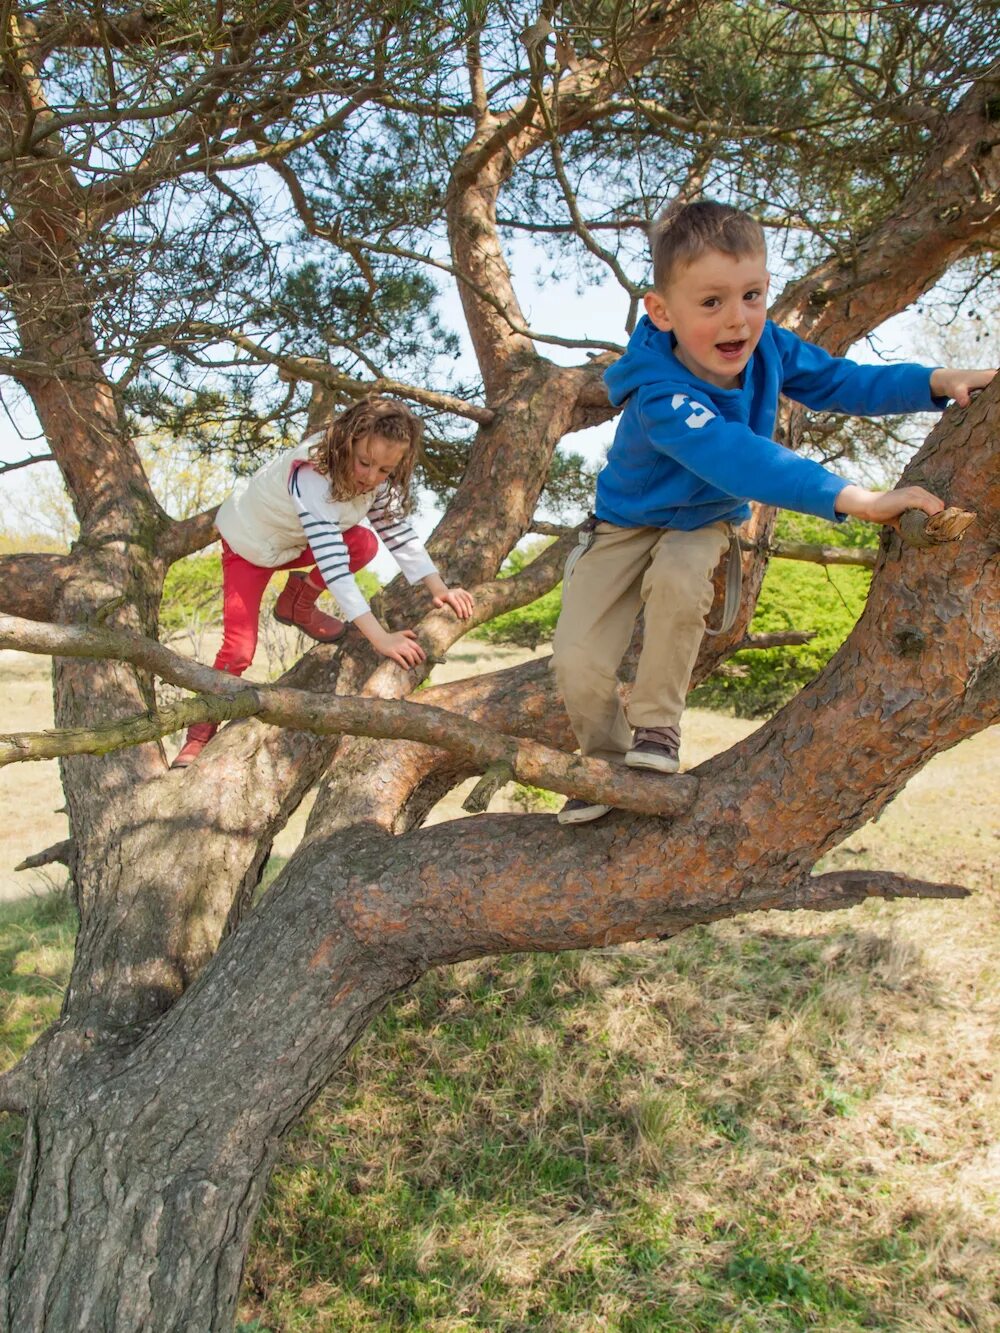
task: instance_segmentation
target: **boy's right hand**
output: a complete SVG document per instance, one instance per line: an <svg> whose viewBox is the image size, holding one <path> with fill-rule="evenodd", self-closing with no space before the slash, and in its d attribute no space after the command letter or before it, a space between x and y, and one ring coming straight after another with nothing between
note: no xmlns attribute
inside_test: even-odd
<svg viewBox="0 0 1000 1333"><path fill-rule="evenodd" d="M943 501L920 486L907 486L884 492L870 490L854 485L848 485L837 494L834 507L836 512L880 524L892 524L908 509L919 509L931 516L945 509Z"/></svg>

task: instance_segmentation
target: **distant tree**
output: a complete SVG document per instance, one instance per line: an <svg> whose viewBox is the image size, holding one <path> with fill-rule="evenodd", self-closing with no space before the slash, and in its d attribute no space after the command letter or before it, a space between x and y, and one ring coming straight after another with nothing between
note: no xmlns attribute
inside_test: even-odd
<svg viewBox="0 0 1000 1333"><path fill-rule="evenodd" d="M248 1236L282 1138L387 1000L434 964L509 950L553 950L675 934L695 923L760 908L841 907L869 895L956 892L884 872L813 876L818 857L881 809L929 757L997 719L999 619L995 578L997 391L946 417L905 473L979 517L963 541L918 551L887 535L861 623L823 673L758 733L693 773L662 780L579 759L544 663L410 696L420 676L377 661L359 636L309 653L274 688L253 687L176 658L154 642L166 569L213 539L212 512L172 519L152 487L135 442L149 430L212 433L250 458L371 388L400 394L428 413L432 438L424 477L447 501L430 546L449 578L475 588L480 621L535 598L558 581L565 536L509 580L495 575L535 516L566 436L612 416L600 379L619 338L581 338L571 309L556 331L530 328L509 262L512 239L527 234L546 249L553 271L621 285L623 317L644 289L643 225L659 209L704 192L756 208L795 272L772 313L789 327L840 352L964 263L988 284L1000 218L998 10L972 0L912 5L712 2L542 4L527 17L493 2L109 5L75 1L6 7L0 97L0 371L30 399L74 507L80 537L68 554L3 556L0 643L53 654L57 738L7 741L3 758L61 752L80 931L61 1018L0 1083L0 1105L25 1118L22 1164L0 1255L0 1329L221 1329L232 1327ZM492 816L420 829L437 796L473 771L607 800L627 812L568 836L546 815ZM473 385L449 381L434 296L444 280L458 289L480 373ZM743 608L731 634L705 648L699 679L742 639L761 583L773 514L759 511L750 525ZM190 771L169 774L158 737L199 716L234 717ZM253 897L274 836L312 787L319 790L303 844L260 902ZM432 656L444 653L467 628L420 605L419 635ZM154 710L153 675L200 693L165 717ZM413 594L391 585L380 614L414 622Z"/></svg>

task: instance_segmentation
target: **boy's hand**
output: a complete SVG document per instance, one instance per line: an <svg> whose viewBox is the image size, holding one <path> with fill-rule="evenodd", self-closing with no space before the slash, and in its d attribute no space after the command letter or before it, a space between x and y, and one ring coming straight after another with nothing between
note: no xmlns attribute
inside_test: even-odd
<svg viewBox="0 0 1000 1333"><path fill-rule="evenodd" d="M920 486L908 486L885 492L872 491L855 485L847 485L837 495L834 508L837 513L854 516L870 522L881 524L893 524L908 509L919 509L931 516L945 509L944 502Z"/></svg>
<svg viewBox="0 0 1000 1333"><path fill-rule="evenodd" d="M930 387L933 397L951 397L959 406L966 407L971 400L971 392L986 387L991 381L996 373L995 369L978 369L938 368L932 372L930 379Z"/></svg>
<svg viewBox="0 0 1000 1333"><path fill-rule="evenodd" d="M435 607L449 606L461 620L470 618L474 609L474 601L470 593L461 588L446 589L433 596L433 603Z"/></svg>

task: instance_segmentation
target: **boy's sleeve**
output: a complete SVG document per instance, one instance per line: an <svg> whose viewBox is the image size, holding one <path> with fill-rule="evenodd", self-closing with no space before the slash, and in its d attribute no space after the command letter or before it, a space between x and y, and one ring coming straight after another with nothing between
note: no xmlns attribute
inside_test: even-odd
<svg viewBox="0 0 1000 1333"><path fill-rule="evenodd" d="M844 358L833 357L823 349L778 326L771 326L783 368L782 392L788 397L813 409L824 409L855 415L872 416L921 411L942 411L947 405L948 399L934 397L930 390L931 368L909 363L890 365L863 365Z"/></svg>
<svg viewBox="0 0 1000 1333"><path fill-rule="evenodd" d="M640 410L645 431L654 448L718 490L730 496L776 506L835 521L843 518L834 511L835 498L849 482L821 465L799 455L739 423L729 422L717 414L709 401L680 393L648 393L641 399Z"/></svg>
<svg viewBox="0 0 1000 1333"><path fill-rule="evenodd" d="M426 576L438 572L431 558L407 521L392 514L391 495L388 485L383 484L378 490L368 514L369 521L387 547L409 584L413 585Z"/></svg>
<svg viewBox="0 0 1000 1333"><path fill-rule="evenodd" d="M333 503L329 498L329 482L308 466L300 466L294 470L289 482L289 493L294 504L306 538L328 590L334 596L345 619L353 621L371 609L349 568L349 553L343 538Z"/></svg>

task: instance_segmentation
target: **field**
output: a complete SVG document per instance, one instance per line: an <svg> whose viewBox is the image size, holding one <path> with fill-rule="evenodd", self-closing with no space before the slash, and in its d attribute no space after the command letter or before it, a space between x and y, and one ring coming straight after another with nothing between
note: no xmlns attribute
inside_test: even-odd
<svg viewBox="0 0 1000 1333"><path fill-rule="evenodd" d="M963 883L975 892L963 903L870 904L843 914L760 915L693 931L671 942L539 958L488 959L433 973L382 1015L287 1143L251 1248L241 1313L243 1330L458 1333L474 1330L641 1333L804 1329L993 1330L1000 1328L999 857L1000 728L931 761L877 823L850 837L828 860L829 865L876 866ZM33 879L34 896L0 906L0 1001L5 1007L3 1058L10 1062L57 1012L72 947L73 911L50 881ZM55 764L0 770L5 894L24 891L13 861L65 835ZM10 728L46 725L47 668L8 653L1 683ZM693 709L686 720L684 760L689 765L752 729L755 723ZM9 1192L19 1124L6 1121L0 1189ZM456 653L455 675L481 667L467 644ZM294 828L276 851L288 855Z"/></svg>

